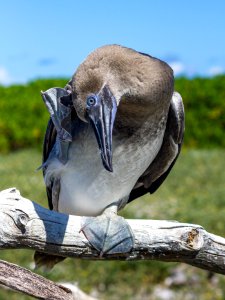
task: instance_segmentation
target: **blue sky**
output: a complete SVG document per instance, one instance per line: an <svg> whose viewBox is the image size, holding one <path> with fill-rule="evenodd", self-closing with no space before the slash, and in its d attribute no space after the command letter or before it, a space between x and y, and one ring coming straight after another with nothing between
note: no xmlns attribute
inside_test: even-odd
<svg viewBox="0 0 225 300"><path fill-rule="evenodd" d="M99 1L95 0L57 0L29 0L16 0L6 1L0 0L0 83L5 84L24 82L40 77L64 76L70 77L77 67L92 50L105 44L121 44L152 55L167 61L173 68L176 75L183 74L190 76L200 75L209 76L220 73L225 73L225 0L188 1L174 0L128 0Z"/></svg>

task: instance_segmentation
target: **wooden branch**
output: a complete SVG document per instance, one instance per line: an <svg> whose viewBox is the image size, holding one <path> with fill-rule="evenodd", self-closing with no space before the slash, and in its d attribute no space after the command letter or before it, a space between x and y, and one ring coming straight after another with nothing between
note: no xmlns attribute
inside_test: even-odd
<svg viewBox="0 0 225 300"><path fill-rule="evenodd" d="M10 263L0 260L0 284L4 285L14 290L21 292L39 299L50 300L63 300L61 299L69 300L73 300L75 299L72 294L71 290L61 285L59 285L49 280L26 269Z"/></svg>
<svg viewBox="0 0 225 300"><path fill-rule="evenodd" d="M135 239L135 245L132 251L126 254L110 255L105 255L101 258L98 252L92 248L82 232L80 232L81 227L82 217L61 214L56 212L50 211L27 199L23 198L17 190L13 188L0 192L0 249L23 248L27 248L52 254L56 254L67 257L76 257L95 260L157 260L164 261L183 262L201 268L218 273L225 274L225 239L210 233L205 230L199 225L180 223L173 221L141 220L127 220L132 228Z"/></svg>

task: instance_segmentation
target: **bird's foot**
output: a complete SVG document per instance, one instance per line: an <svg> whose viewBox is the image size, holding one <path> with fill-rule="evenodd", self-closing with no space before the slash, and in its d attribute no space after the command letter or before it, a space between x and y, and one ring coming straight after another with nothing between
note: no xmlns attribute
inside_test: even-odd
<svg viewBox="0 0 225 300"><path fill-rule="evenodd" d="M105 254L110 254L127 253L131 251L133 247L134 243L134 237L131 229L127 221L122 217L114 213L105 213L105 211L102 215L95 217L84 217L82 226L81 230L90 243L94 248L100 252L101 258Z"/></svg>

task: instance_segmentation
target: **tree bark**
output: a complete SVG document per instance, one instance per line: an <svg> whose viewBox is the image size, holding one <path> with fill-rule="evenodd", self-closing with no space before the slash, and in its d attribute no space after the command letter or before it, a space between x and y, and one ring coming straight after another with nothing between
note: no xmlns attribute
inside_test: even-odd
<svg viewBox="0 0 225 300"><path fill-rule="evenodd" d="M51 254L60 255L66 257L76 257L94 260L154 260L178 262L183 262L201 268L218 273L225 274L225 239L219 236L209 233L199 225L183 223L172 221L144 220L127 220L131 227L135 238L135 244L131 252L125 254L109 255L100 256L98 252L93 248L80 230L83 217L67 215L48 210L33 202L22 197L17 189L11 188L0 193L0 249L25 248L36 250Z"/></svg>
<svg viewBox="0 0 225 300"><path fill-rule="evenodd" d="M21 292L39 299L50 300L73 300L75 299L72 294L71 290L61 285L59 285L49 280L26 269L10 263L0 260L0 284L4 285L14 290Z"/></svg>

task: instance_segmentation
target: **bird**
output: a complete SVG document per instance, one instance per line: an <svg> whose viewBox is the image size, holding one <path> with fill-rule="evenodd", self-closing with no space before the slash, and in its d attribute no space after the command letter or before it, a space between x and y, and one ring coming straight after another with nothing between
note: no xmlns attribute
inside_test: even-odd
<svg viewBox="0 0 225 300"><path fill-rule="evenodd" d="M183 141L184 131L184 108L181 95L174 90L174 78L173 71L169 65L161 60L144 53L119 45L114 44L100 47L95 50L79 65L72 78L64 88L53 88L41 93L50 114L50 118L45 135L43 151L43 172L50 209L64 213L82 216L81 232L85 235L92 247L98 251L100 256L122 253L129 253L132 249L135 242L133 233L127 221L116 213L129 203L147 193L153 194L162 184L174 165L180 153ZM35 256L37 263L52 258L38 251Z"/></svg>

